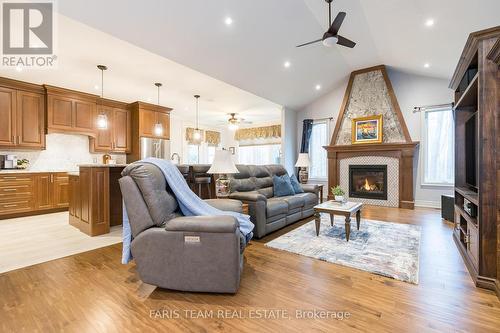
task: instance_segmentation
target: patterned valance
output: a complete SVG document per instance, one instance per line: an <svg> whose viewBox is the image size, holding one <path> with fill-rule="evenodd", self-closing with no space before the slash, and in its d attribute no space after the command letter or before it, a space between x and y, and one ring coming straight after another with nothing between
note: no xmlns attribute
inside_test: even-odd
<svg viewBox="0 0 500 333"><path fill-rule="evenodd" d="M220 132L207 130L205 133L205 140L209 146L217 146L220 144L221 138L221 134Z"/></svg>
<svg viewBox="0 0 500 333"><path fill-rule="evenodd" d="M281 125L273 125L271 126L260 127L248 128L240 129L236 131L235 136L235 140L239 141L246 140L262 139L275 138L281 138Z"/></svg>
<svg viewBox="0 0 500 333"><path fill-rule="evenodd" d="M186 136L185 138L188 144L192 144L199 145L203 140L204 132L203 130L199 130L201 131L201 140L199 140L197 141L194 137L195 128L191 128L190 127L186 128Z"/></svg>

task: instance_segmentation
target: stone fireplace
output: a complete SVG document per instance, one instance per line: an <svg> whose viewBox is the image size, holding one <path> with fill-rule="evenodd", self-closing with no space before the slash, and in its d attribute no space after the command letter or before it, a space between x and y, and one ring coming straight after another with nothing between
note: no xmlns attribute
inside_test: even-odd
<svg viewBox="0 0 500 333"><path fill-rule="evenodd" d="M387 165L349 165L349 197L354 198L376 199L387 200Z"/></svg>
<svg viewBox="0 0 500 333"><path fill-rule="evenodd" d="M326 146L328 161L328 182L329 188L339 185L343 188L350 201L357 201L373 205L414 209L414 160L415 152L418 142L413 142L410 136L384 65L355 71L351 74L334 131L330 145ZM382 115L382 143L351 144L352 133L351 126L353 119L362 117ZM328 199L334 199L330 192Z"/></svg>

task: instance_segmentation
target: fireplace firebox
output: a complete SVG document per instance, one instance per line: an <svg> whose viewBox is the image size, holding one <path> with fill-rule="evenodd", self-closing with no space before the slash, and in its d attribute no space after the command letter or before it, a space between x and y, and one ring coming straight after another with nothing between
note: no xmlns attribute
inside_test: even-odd
<svg viewBox="0 0 500 333"><path fill-rule="evenodd" d="M349 165L349 197L356 198L387 200L387 165Z"/></svg>

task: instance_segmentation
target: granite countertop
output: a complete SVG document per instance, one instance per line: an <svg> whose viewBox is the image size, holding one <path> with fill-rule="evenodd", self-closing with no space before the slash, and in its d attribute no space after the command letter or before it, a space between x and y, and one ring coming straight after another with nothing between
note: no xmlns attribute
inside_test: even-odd
<svg viewBox="0 0 500 333"><path fill-rule="evenodd" d="M79 167L111 167L109 168L116 167L125 167L129 164L80 164Z"/></svg>
<svg viewBox="0 0 500 333"><path fill-rule="evenodd" d="M29 174L34 173L68 173L73 171L61 170L40 170L20 169L1 169L0 172L0 174L13 174L13 173L17 174L21 174L25 173Z"/></svg>

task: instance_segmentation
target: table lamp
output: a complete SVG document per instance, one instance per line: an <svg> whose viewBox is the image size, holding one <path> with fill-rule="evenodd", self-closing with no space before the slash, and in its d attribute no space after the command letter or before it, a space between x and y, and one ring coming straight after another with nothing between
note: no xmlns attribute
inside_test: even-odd
<svg viewBox="0 0 500 333"><path fill-rule="evenodd" d="M299 175L299 179L300 183L305 184L307 183L308 179L308 173L307 169L310 165L309 156L308 158L308 153L299 153L299 154L295 167L299 167L300 168Z"/></svg>
<svg viewBox="0 0 500 333"><path fill-rule="evenodd" d="M225 197L229 196L230 192L230 183L227 174L232 174L239 173L239 171L236 167L232 159L232 155L230 151L226 150L216 150L213 162L210 168L207 172L209 174L217 174L220 176L216 181L216 197Z"/></svg>

